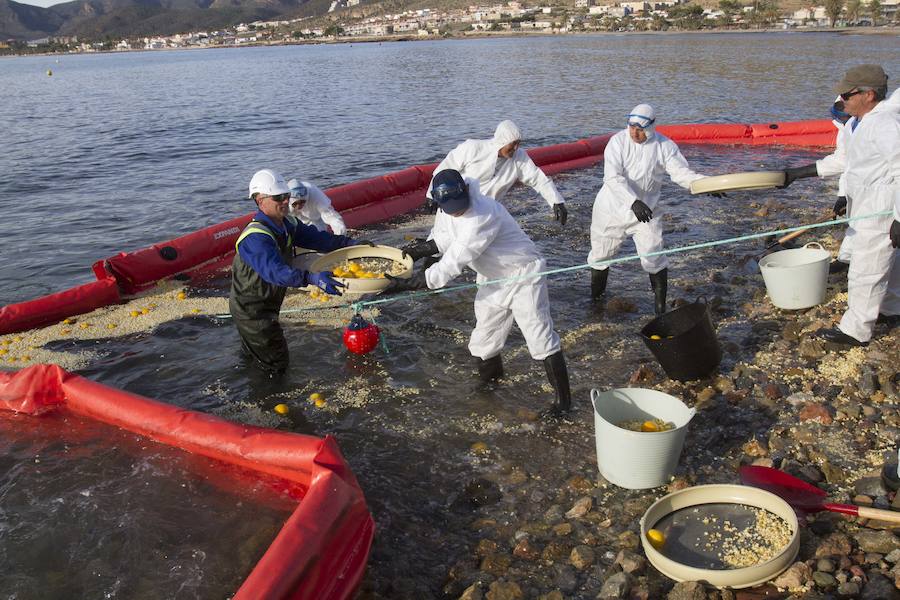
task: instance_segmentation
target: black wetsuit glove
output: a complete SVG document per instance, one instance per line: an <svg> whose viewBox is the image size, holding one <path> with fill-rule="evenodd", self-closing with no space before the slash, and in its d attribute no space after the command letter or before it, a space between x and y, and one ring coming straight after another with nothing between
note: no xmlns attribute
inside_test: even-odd
<svg viewBox="0 0 900 600"><path fill-rule="evenodd" d="M900 222L894 220L890 228L890 237L892 244L893 248L897 249L900 248Z"/></svg>
<svg viewBox="0 0 900 600"><path fill-rule="evenodd" d="M646 223L652 219L652 210L644 203L640 200L635 200L631 206L631 209L639 221Z"/></svg>
<svg viewBox="0 0 900 600"><path fill-rule="evenodd" d="M388 274L384 277L389 280L389 284L382 290L382 294L389 295L409 291L413 291L427 288L427 284L424 269L414 273L411 277L407 278L394 277Z"/></svg>
<svg viewBox="0 0 900 600"><path fill-rule="evenodd" d="M402 253L406 256L409 256L414 262L418 260L438 253L439 251L437 244L434 240L425 240L417 239L401 248Z"/></svg>
<svg viewBox="0 0 900 600"><path fill-rule="evenodd" d="M568 218L568 213L564 203L553 204L554 220L559 221L561 226L565 226Z"/></svg>
<svg viewBox="0 0 900 600"><path fill-rule="evenodd" d="M846 197L842 196L839 196L833 207L833 211L834 215L838 216L842 216L846 214L847 205L848 203Z"/></svg>
<svg viewBox="0 0 900 600"><path fill-rule="evenodd" d="M818 174L815 162L801 167L788 168L784 170L785 177L784 184L779 188L785 188L798 179L812 177L819 175Z"/></svg>

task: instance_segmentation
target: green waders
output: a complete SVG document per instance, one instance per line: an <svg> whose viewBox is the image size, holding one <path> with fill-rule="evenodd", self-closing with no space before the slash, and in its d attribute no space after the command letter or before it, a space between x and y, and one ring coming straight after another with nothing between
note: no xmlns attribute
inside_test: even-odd
<svg viewBox="0 0 900 600"><path fill-rule="evenodd" d="M242 350L254 360L258 366L270 373L285 373L289 362L289 349L281 326L278 320L280 311L287 289L264 281L254 270L241 259L240 254L236 252L232 266L232 281L229 299L229 309L241 338ZM260 222L251 221L239 237L235 245L236 249L244 238L252 234L261 234L270 236L277 242L282 259L289 265L293 257L292 240L289 234L283 244L271 230Z"/></svg>

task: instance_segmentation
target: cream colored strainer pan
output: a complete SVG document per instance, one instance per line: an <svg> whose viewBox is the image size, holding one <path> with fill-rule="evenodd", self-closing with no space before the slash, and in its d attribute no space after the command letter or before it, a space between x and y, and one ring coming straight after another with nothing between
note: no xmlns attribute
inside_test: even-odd
<svg viewBox="0 0 900 600"><path fill-rule="evenodd" d="M691 183L690 190L692 194L698 194L714 192L763 189L775 188L784 185L785 176L783 171L762 171L760 172L741 172L701 178Z"/></svg>
<svg viewBox="0 0 900 600"><path fill-rule="evenodd" d="M403 278L409 278L413 270L413 261L408 256L404 256L401 250L393 247L380 245L373 247L366 245L358 245L339 249L318 257L309 265L308 270L313 271L331 271L336 266L348 260L354 260L364 258L384 258L396 261L404 265L405 269L396 276ZM342 291L346 293L366 294L382 291L390 281L386 279L364 279L336 277L336 279L346 286Z"/></svg>
<svg viewBox="0 0 900 600"><path fill-rule="evenodd" d="M749 486L723 484L698 486L677 491L658 500L650 507L641 519L641 541L646 555L653 566L665 575L677 581L698 581L722 588L745 588L761 584L777 576L794 562L799 550L799 524L793 509L783 500L770 492ZM764 509L784 519L792 533L788 542L775 556L764 562L748 567L728 569L707 569L690 566L674 560L650 544L646 533L663 519L680 510L710 504L735 504Z"/></svg>

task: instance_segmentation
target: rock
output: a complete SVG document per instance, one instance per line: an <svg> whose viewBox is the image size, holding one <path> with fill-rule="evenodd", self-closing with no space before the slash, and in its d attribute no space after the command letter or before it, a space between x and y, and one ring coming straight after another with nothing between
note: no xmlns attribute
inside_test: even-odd
<svg viewBox="0 0 900 600"><path fill-rule="evenodd" d="M640 546L640 539L637 533L629 530L621 533L618 537L618 544L620 548L634 550Z"/></svg>
<svg viewBox="0 0 900 600"><path fill-rule="evenodd" d="M817 561L816 566L817 571L828 573L833 573L836 567L833 561L826 558L822 558Z"/></svg>
<svg viewBox="0 0 900 600"><path fill-rule="evenodd" d="M798 416L801 422L808 421L814 421L826 425L830 425L833 419L832 415L828 407L818 402L811 402L804 405L801 409Z"/></svg>
<svg viewBox="0 0 900 600"><path fill-rule="evenodd" d="M882 482L881 477L862 477L854 483L854 491L858 494L874 497L886 495L887 491Z"/></svg>
<svg viewBox="0 0 900 600"><path fill-rule="evenodd" d="M564 515L562 509L559 505L553 505L544 513L543 517L544 521L548 524L555 524L563 520Z"/></svg>
<svg viewBox="0 0 900 600"><path fill-rule="evenodd" d="M777 400L783 397L783 390L778 384L769 382L763 386L763 393L766 399L771 400Z"/></svg>
<svg viewBox="0 0 900 600"><path fill-rule="evenodd" d="M540 595L537 600L565 600L563 595L561 591L557 590L552 590L546 594Z"/></svg>
<svg viewBox="0 0 900 600"><path fill-rule="evenodd" d="M484 557L488 555L496 553L498 547L496 542L492 540L488 539L481 539L476 548L475 554L480 557Z"/></svg>
<svg viewBox="0 0 900 600"><path fill-rule="evenodd" d="M853 534L860 549L864 552L869 552L883 554L887 554L900 547L900 539L890 531L884 530L872 531L874 530L861 530Z"/></svg>
<svg viewBox="0 0 900 600"><path fill-rule="evenodd" d="M704 585L695 581L677 582L665 598L668 600L706 600L707 596Z"/></svg>
<svg viewBox="0 0 900 600"><path fill-rule="evenodd" d="M622 298L612 298L606 302L605 308L607 313L611 314L620 313L632 313L637 312L637 306L633 301Z"/></svg>
<svg viewBox="0 0 900 600"><path fill-rule="evenodd" d="M569 561L576 569L583 570L593 564L595 558L594 551L589 546L583 545L579 545L574 548L570 554Z"/></svg>
<svg viewBox="0 0 900 600"><path fill-rule="evenodd" d="M510 582L500 580L492 582L486 595L486 600L520 600L524 597L519 585L514 582Z"/></svg>
<svg viewBox="0 0 900 600"><path fill-rule="evenodd" d="M584 494L589 493L596 487L593 482L582 476L577 475L570 478L567 482L567 486L572 492Z"/></svg>
<svg viewBox="0 0 900 600"><path fill-rule="evenodd" d="M900 563L900 548L898 548L893 550L884 557L885 561L891 564L895 564Z"/></svg>
<svg viewBox="0 0 900 600"><path fill-rule="evenodd" d="M825 460L820 466L822 472L827 482L832 484L841 483L846 479L846 475L843 469L834 465L829 461Z"/></svg>
<svg viewBox="0 0 900 600"><path fill-rule="evenodd" d="M860 585L856 582L849 582L849 581L840 584L837 589L838 598L858 598L860 591Z"/></svg>
<svg viewBox="0 0 900 600"><path fill-rule="evenodd" d="M742 449L745 454L755 458L764 457L768 455L768 444L763 440L754 438L743 444Z"/></svg>
<svg viewBox="0 0 900 600"><path fill-rule="evenodd" d="M670 493L683 489L690 487L690 483L685 477L681 476L676 476L667 486L667 492Z"/></svg>
<svg viewBox="0 0 900 600"><path fill-rule="evenodd" d="M813 572L812 578L816 586L819 588L827 591L832 589L837 586L837 582L833 575L829 573L819 571Z"/></svg>
<svg viewBox="0 0 900 600"><path fill-rule="evenodd" d="M522 559L532 561L537 560L541 554L540 550L534 545L528 537L524 537L518 541L513 551L513 555Z"/></svg>
<svg viewBox="0 0 900 600"><path fill-rule="evenodd" d="M503 554L492 554L484 557L479 567L481 571L485 572L498 577L505 575L511 564L512 560L510 556Z"/></svg>
<svg viewBox="0 0 900 600"><path fill-rule="evenodd" d="M571 550L569 545L559 541L551 541L545 546L541 556L543 560L553 563L563 560L569 555Z"/></svg>
<svg viewBox="0 0 900 600"><path fill-rule="evenodd" d="M563 537L568 535L572 532L573 528L570 523L565 522L554 526L553 529L554 534L559 537Z"/></svg>
<svg viewBox="0 0 900 600"><path fill-rule="evenodd" d="M647 366L642 364L638 369L633 372L628 381L632 385L646 383L653 383L656 379L656 374Z"/></svg>
<svg viewBox="0 0 900 600"><path fill-rule="evenodd" d="M568 565L555 565L556 575L553 581L553 585L561 590L565 594L571 594L576 588L578 583L577 576L573 568Z"/></svg>
<svg viewBox="0 0 900 600"><path fill-rule="evenodd" d="M503 496L498 485L492 481L482 478L478 478L468 482L465 487L463 493L462 498L474 508L493 505Z"/></svg>
<svg viewBox="0 0 900 600"><path fill-rule="evenodd" d="M464 590L462 594L460 595L459 600L483 600L483 594L479 583L474 583Z"/></svg>
<svg viewBox="0 0 900 600"><path fill-rule="evenodd" d="M869 580L864 586L860 595L860 600L895 600L900 595L892 582L881 574L874 572L869 575Z"/></svg>
<svg viewBox="0 0 900 600"><path fill-rule="evenodd" d="M614 564L621 566L622 570L629 574L641 574L646 567L646 560L643 556L628 550L621 550L616 557Z"/></svg>
<svg viewBox="0 0 900 600"><path fill-rule="evenodd" d="M850 538L846 534L837 532L829 535L822 540L817 547L815 553L815 558L826 558L834 556L844 556L849 554L852 550L852 546Z"/></svg>
<svg viewBox="0 0 900 600"><path fill-rule="evenodd" d="M780 588L785 588L789 590L797 589L802 587L811 579L812 575L811 568L803 562L796 562L778 577L773 581L774 585Z"/></svg>
<svg viewBox="0 0 900 600"><path fill-rule="evenodd" d="M626 598L631 584L631 577L627 573L621 572L613 575L604 582L600 592L597 597L598 600L619 599Z"/></svg>
<svg viewBox="0 0 900 600"><path fill-rule="evenodd" d="M569 519L574 519L582 517L590 511L592 507L593 500L591 496L585 496L578 499L569 511L565 512L565 517Z"/></svg>
<svg viewBox="0 0 900 600"><path fill-rule="evenodd" d="M782 338L788 341L795 342L799 340L803 329L803 323L796 321L791 321L785 325L782 331Z"/></svg>
<svg viewBox="0 0 900 600"><path fill-rule="evenodd" d="M706 404L710 400L716 395L716 390L712 387L707 387L697 393L696 398L696 402L700 404Z"/></svg>
<svg viewBox="0 0 900 600"><path fill-rule="evenodd" d="M879 381L876 373L870 366L866 365L861 368L861 373L857 389L860 396L867 398L873 395L878 389Z"/></svg>
<svg viewBox="0 0 900 600"><path fill-rule="evenodd" d="M814 360L818 360L824 357L826 353L825 344L819 339L807 337L800 341L798 349L799 354L804 358Z"/></svg>

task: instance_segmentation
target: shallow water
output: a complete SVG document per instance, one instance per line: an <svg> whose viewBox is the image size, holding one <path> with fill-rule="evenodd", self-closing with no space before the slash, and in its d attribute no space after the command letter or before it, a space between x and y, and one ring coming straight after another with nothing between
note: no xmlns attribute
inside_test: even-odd
<svg viewBox="0 0 900 600"><path fill-rule="evenodd" d="M230 596L253 568L297 504L239 469L223 469L220 463L195 456L62 412L36 417L0 413L0 564L4 564L4 575L0 580L0 596L12 598L220 598Z"/></svg>
<svg viewBox="0 0 900 600"><path fill-rule="evenodd" d="M438 159L464 136L487 136L501 118L515 118L534 147L614 131L633 104L650 99L665 122L753 122L822 117L827 113L833 72L863 49L891 73L900 71L894 38L749 34L713 36L594 36L254 49L63 57L47 79L44 56L4 62L0 75L0 124L12 134L9 152L0 157L0 207L19 218L3 225L5 248L0 266L0 302L18 301L90 280L89 263L118 251L138 248L250 210L242 192L253 171L266 165L305 176L324 187ZM321 435L333 432L361 483L378 527L363 593L380 598L438 597L452 566L468 560L481 535L477 519L491 519L501 532L517 523L538 519L575 473L596 481L592 417L588 399L591 387L623 387L639 364L656 364L636 335L653 310L649 281L636 263L625 263L610 274L609 297L634 303L636 312L606 310L588 301L588 274L580 271L550 278L550 299L569 364L575 407L571 421L547 426L533 418L552 398L542 367L528 356L521 336L514 330L503 353L507 377L493 390L477 386L466 345L473 322L471 290L385 305L378 319L387 345L365 357L350 356L341 344L339 330L307 325L307 317L285 319L293 366L285 380L263 379L239 358L237 333L227 321L197 317L163 324L153 331L100 342L56 342L54 348L96 351L101 357L80 374L131 392L245 421L283 401L292 408L279 427ZM691 195L668 182L664 188L669 248L811 221L812 207L831 207L835 185L807 179L784 191L735 194L723 200ZM714 315L724 347L723 371L749 356L770 337L765 328L753 328L737 311L763 284L739 260L762 251L762 242L672 256L669 299L705 297L722 302ZM561 232L541 199L529 190L516 189L505 203L554 268L584 263L588 251L591 204L602 180L599 167L554 177L569 205L570 223ZM753 435L761 416L735 406L726 425L709 415L698 415L689 431L682 465L719 464L727 451ZM824 152L793 149L682 146L694 170L709 174L803 164ZM367 229L365 237L393 245L428 231L429 217L419 214ZM607 514L637 494L609 491ZM87 533L95 559L108 563L112 555ZM524 577L544 591L553 588L539 569ZM325 395L326 407L316 408L306 400L313 391ZM635 531L636 522L615 522L611 532ZM753 215L768 200L773 208L766 219ZM195 294L226 294L225 283ZM133 542L140 547L154 547L150 538ZM25 503L4 506L20 515ZM619 256L634 252L628 241Z"/></svg>

